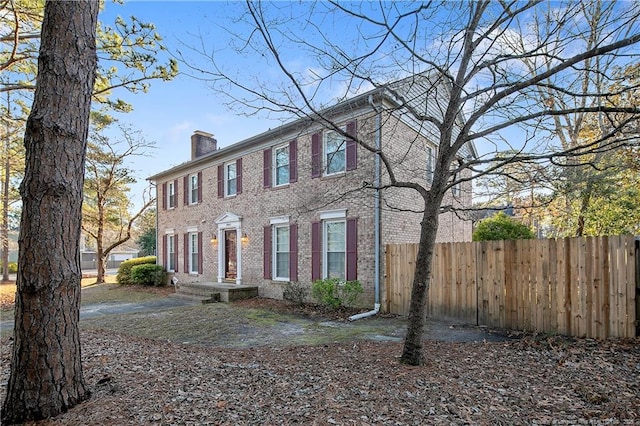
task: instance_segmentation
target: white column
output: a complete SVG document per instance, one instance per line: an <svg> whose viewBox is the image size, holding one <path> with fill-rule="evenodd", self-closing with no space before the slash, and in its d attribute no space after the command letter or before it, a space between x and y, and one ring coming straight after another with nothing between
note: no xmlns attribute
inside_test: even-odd
<svg viewBox="0 0 640 426"><path fill-rule="evenodd" d="M237 254L236 252L237 263L236 267L237 271L236 282L237 286L242 284L242 243L241 239L242 235L241 228L239 225L236 229L236 248Z"/></svg>
<svg viewBox="0 0 640 426"><path fill-rule="evenodd" d="M224 249L225 251L224 244L224 232L221 226L218 226L218 232L217 230L218 235L217 237L218 245L217 249L218 253L218 274L217 279L218 283L222 283L224 278Z"/></svg>

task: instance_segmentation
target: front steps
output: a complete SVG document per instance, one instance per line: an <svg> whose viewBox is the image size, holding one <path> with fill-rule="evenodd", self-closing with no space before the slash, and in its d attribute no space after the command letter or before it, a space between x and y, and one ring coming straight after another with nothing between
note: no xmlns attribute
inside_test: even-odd
<svg viewBox="0 0 640 426"><path fill-rule="evenodd" d="M215 283L208 282L204 283L178 283L175 285L176 295L195 300L199 300L203 303L223 302L227 303L239 300L251 298L258 296L258 287L254 286L220 283Z"/></svg>

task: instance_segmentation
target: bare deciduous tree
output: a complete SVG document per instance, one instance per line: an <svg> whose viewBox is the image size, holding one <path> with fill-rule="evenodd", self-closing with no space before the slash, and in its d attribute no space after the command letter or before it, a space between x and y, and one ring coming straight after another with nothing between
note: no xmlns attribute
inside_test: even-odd
<svg viewBox="0 0 640 426"><path fill-rule="evenodd" d="M240 60L252 61L250 66L237 65L202 40L201 47L190 52L210 58L211 68L192 68L197 78L208 79L221 96L229 96L229 106L249 114L261 113L302 117L343 134L344 130L322 111L329 101L341 100L365 89L377 88L390 94L396 103L379 106L387 117L402 115L438 146L430 187L396 173L399 164L390 160L387 152L361 139L356 141L365 149L378 155L389 179L385 184L373 189L406 188L414 190L422 202L419 248L412 291L408 330L400 362L415 365L424 363L422 345L432 256L440 214L458 207L444 204L445 194L459 182L500 171L511 163L547 165L629 145L633 137L616 137L638 117L638 109L620 107L597 101L606 91L590 93L595 102L583 103L584 91L573 84L576 78L595 62L622 62L640 40L638 25L639 3L617 3L595 33L590 31L583 2L427 2L390 2L351 4L332 2L289 5L246 2L245 11L233 29L238 45L231 45ZM545 130L569 114L584 114L597 112L610 119L612 125L595 138L565 146L549 138ZM389 82L419 73L411 95ZM541 91L566 94L564 103L539 102L536 97ZM464 155L473 143L482 145L479 157ZM243 69L255 70L257 61L266 72L259 75L243 73ZM612 119L620 111L627 112L622 120ZM519 131L516 141L513 137L513 129ZM509 149L510 155L498 154Z"/></svg>
<svg viewBox="0 0 640 426"><path fill-rule="evenodd" d="M144 194L142 205L134 213L130 212L132 204L129 195L130 185L136 182L134 171L127 166L126 162L135 156L148 155L149 150L155 146L153 142L147 142L140 133L127 126L119 125L120 136L114 140L97 131L92 136L88 144L86 166L82 229L95 243L97 262L97 272L96 283L104 283L106 263L111 252L131 239L133 226L136 220L155 202L155 198Z"/></svg>

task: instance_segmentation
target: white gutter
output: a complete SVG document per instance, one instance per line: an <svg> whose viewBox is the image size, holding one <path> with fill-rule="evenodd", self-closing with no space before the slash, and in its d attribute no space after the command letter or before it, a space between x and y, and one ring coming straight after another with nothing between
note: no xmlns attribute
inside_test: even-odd
<svg viewBox="0 0 640 426"><path fill-rule="evenodd" d="M374 309L370 311L354 315L349 317L349 322L376 315L379 311L381 306L380 301L380 192L380 157L376 153L375 160L375 172L374 183L375 187L374 202L374 288L375 298ZM368 100L369 103L376 113L376 149L381 150L381 118L380 113L375 106L373 102L373 96L369 95Z"/></svg>

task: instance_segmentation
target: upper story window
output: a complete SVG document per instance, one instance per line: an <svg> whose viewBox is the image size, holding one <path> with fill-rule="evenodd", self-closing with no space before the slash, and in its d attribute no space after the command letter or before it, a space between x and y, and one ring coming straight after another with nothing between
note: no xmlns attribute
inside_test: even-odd
<svg viewBox="0 0 640 426"><path fill-rule="evenodd" d="M236 195L237 191L237 165L234 161L233 163L229 163L225 165L225 195L227 196Z"/></svg>
<svg viewBox="0 0 640 426"><path fill-rule="evenodd" d="M433 182L434 168L434 157L433 148L429 147L426 147L426 180L429 185Z"/></svg>
<svg viewBox="0 0 640 426"><path fill-rule="evenodd" d="M356 122L352 121L347 123L344 129L346 134L350 136L354 134L354 140L342 133L334 130L326 131L324 134L320 132L312 135L311 140L312 161L311 174L312 178L339 174L346 171L355 170L357 167L357 143L355 139L356 132Z"/></svg>
<svg viewBox="0 0 640 426"><path fill-rule="evenodd" d="M452 194L455 197L459 197L461 194L461 182L458 180L461 178L460 174L460 170L463 164L463 160L460 158L458 158L457 161L452 163L451 168L454 172L451 179L452 179L453 184L451 188Z"/></svg>
<svg viewBox="0 0 640 426"><path fill-rule="evenodd" d="M290 164L289 145L277 147L273 150L274 154L274 178L275 186L277 186L289 184L290 174Z"/></svg>
<svg viewBox="0 0 640 426"><path fill-rule="evenodd" d="M172 181L167 183L167 207L170 208L175 208L176 206L176 186L175 181Z"/></svg>
<svg viewBox="0 0 640 426"><path fill-rule="evenodd" d="M325 175L329 175L344 172L346 168L346 140L342 135L334 131L331 131L326 133L323 146L323 169Z"/></svg>
<svg viewBox="0 0 640 426"><path fill-rule="evenodd" d="M263 187L267 188L287 185L297 181L297 140L292 140L287 144L278 146L274 148L268 148L263 151Z"/></svg>
<svg viewBox="0 0 640 426"><path fill-rule="evenodd" d="M198 195L199 181L199 176L200 175L196 174L195 175L191 175L189 178L189 192L190 196L189 201L190 204L194 204L198 203L199 199Z"/></svg>
<svg viewBox="0 0 640 426"><path fill-rule="evenodd" d="M232 196L242 193L242 157L234 161L219 165L217 173L218 189L218 197L220 198Z"/></svg>

